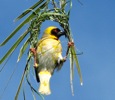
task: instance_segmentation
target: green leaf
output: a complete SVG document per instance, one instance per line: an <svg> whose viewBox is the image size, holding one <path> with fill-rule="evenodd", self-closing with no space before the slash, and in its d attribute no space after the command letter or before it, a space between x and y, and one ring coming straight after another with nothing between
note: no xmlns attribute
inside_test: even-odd
<svg viewBox="0 0 115 100"><path fill-rule="evenodd" d="M23 88L23 96L24 100L26 100L25 91Z"/></svg>
<svg viewBox="0 0 115 100"><path fill-rule="evenodd" d="M15 21L19 20L20 19L26 15L31 11L41 4L42 4L44 0L41 0L39 1L33 5L33 6L28 9L15 19ZM39 9L41 9L40 7Z"/></svg>
<svg viewBox="0 0 115 100"><path fill-rule="evenodd" d="M14 67L13 71L6 82L5 84L4 82L4 87L5 85L4 89L3 89L1 94L0 95L0 100L2 99L2 97L4 94L12 78L16 70L17 66L15 66L15 69Z"/></svg>
<svg viewBox="0 0 115 100"><path fill-rule="evenodd" d="M70 12L72 8L72 0L70 0L70 8L68 12L68 17L70 14Z"/></svg>
<svg viewBox="0 0 115 100"><path fill-rule="evenodd" d="M35 16L33 13L23 21L11 34L3 41L0 45L1 46L5 45L16 33L17 32L28 22ZM40 9L44 8L46 6L47 2L46 2L37 9L35 11L37 14L40 10Z"/></svg>
<svg viewBox="0 0 115 100"><path fill-rule="evenodd" d="M31 57L29 57L26 64L25 68L23 73L19 84L18 89L15 96L15 100L18 100L18 97L23 83L24 78L27 72L28 66L29 60L30 62Z"/></svg>
<svg viewBox="0 0 115 100"><path fill-rule="evenodd" d="M14 44L3 57L4 58L0 59L0 64L13 52L17 47L20 43L25 37L28 33L29 31L27 29L27 31L23 33L23 35L19 37L19 38Z"/></svg>
<svg viewBox="0 0 115 100"><path fill-rule="evenodd" d="M22 84L24 79L25 74L25 70L22 76L21 80L19 84L18 89L15 96L15 100L18 100L18 98Z"/></svg>
<svg viewBox="0 0 115 100"><path fill-rule="evenodd" d="M28 84L30 87L31 88L34 100L36 99L34 93L34 92L41 97L42 100L44 100L44 97L33 87L31 83L28 79L28 75L26 75L26 79Z"/></svg>
<svg viewBox="0 0 115 100"><path fill-rule="evenodd" d="M77 56L75 49L75 47L73 46L71 46L72 52L74 59L78 72L80 78L80 82L82 86L83 84L82 76L81 72L80 67Z"/></svg>
<svg viewBox="0 0 115 100"><path fill-rule="evenodd" d="M1 46L5 45L16 33L17 32L19 31L22 26L27 22L25 21L23 22L10 34L0 45Z"/></svg>
<svg viewBox="0 0 115 100"><path fill-rule="evenodd" d="M21 59L22 56L30 42L30 38L29 37L21 48L20 51L17 62Z"/></svg>
<svg viewBox="0 0 115 100"><path fill-rule="evenodd" d="M66 4L66 0L59 0L60 6L60 8L64 10L65 4Z"/></svg>
<svg viewBox="0 0 115 100"><path fill-rule="evenodd" d="M48 12L43 14L39 17L48 16L53 16L51 15L56 16L68 17L64 14L63 14L52 12Z"/></svg>
<svg viewBox="0 0 115 100"><path fill-rule="evenodd" d="M69 50L69 54L70 58L69 56L70 60L70 82L72 95L74 95L73 85L73 81L74 71L74 60L72 52L71 48L72 49L71 47Z"/></svg>

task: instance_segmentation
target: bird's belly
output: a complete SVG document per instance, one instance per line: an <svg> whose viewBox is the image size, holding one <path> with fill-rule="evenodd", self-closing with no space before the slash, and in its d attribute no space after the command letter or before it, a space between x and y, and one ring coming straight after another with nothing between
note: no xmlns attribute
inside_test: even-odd
<svg viewBox="0 0 115 100"><path fill-rule="evenodd" d="M38 46L37 51L38 65L38 69L40 70L44 70L45 69L51 71L49 72L54 72L52 71L56 68L56 64L59 57L59 55L62 51L61 45L60 42L59 42L55 40L51 40L49 41L43 42Z"/></svg>

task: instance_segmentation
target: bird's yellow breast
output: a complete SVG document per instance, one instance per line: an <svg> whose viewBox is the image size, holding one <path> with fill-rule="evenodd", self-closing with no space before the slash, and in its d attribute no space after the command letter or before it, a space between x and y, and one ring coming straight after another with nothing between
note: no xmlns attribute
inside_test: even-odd
<svg viewBox="0 0 115 100"><path fill-rule="evenodd" d="M56 40L51 38L45 38L47 39L43 39L39 42L37 50L38 53L44 54L48 52L49 53L53 53L58 56L57 54L62 52L62 48L61 45L60 40Z"/></svg>

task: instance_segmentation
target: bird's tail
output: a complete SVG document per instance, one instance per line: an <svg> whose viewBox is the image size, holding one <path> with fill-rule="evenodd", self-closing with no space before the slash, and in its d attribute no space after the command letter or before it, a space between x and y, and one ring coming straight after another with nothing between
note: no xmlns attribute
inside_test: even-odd
<svg viewBox="0 0 115 100"><path fill-rule="evenodd" d="M38 91L42 94L44 95L48 95L51 94L50 85L50 83L51 73L45 70L46 71L41 71L39 72L40 86Z"/></svg>

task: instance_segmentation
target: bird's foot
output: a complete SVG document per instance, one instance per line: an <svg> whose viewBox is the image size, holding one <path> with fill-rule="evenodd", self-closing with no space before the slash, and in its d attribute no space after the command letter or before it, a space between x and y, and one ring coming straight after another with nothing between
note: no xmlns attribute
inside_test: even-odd
<svg viewBox="0 0 115 100"><path fill-rule="evenodd" d="M30 50L33 54L35 57L36 53L36 49L34 48L30 48Z"/></svg>
<svg viewBox="0 0 115 100"><path fill-rule="evenodd" d="M74 46L74 42L68 42L68 47Z"/></svg>
<svg viewBox="0 0 115 100"><path fill-rule="evenodd" d="M65 62L67 58L67 56L63 57L63 62Z"/></svg>
<svg viewBox="0 0 115 100"><path fill-rule="evenodd" d="M34 66L36 69L38 65L36 60L37 52L35 48L30 48L30 50L33 54L34 58Z"/></svg>

